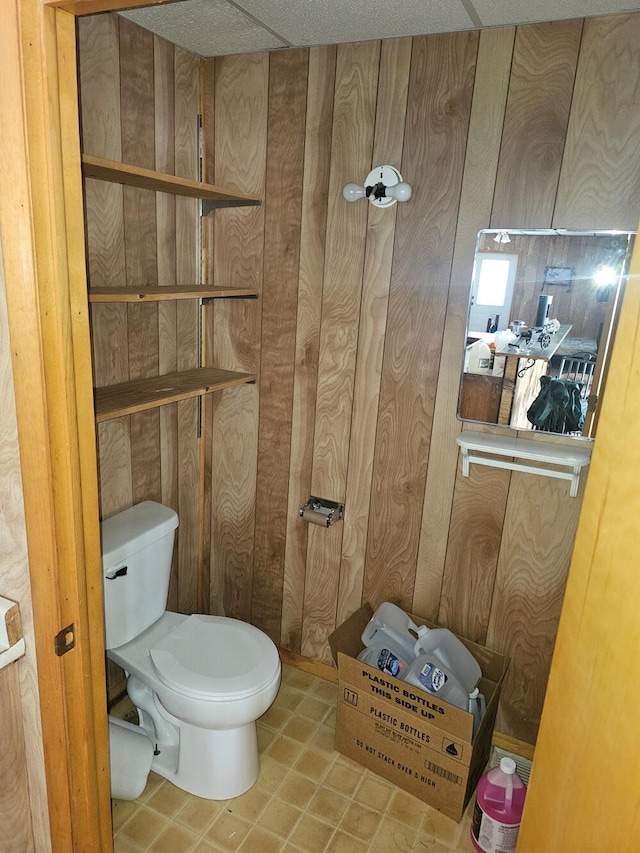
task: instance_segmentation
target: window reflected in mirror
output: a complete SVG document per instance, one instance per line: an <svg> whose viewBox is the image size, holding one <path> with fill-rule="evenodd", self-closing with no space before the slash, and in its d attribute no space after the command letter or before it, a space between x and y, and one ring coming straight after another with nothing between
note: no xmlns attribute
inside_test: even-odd
<svg viewBox="0 0 640 853"><path fill-rule="evenodd" d="M597 424L598 406L606 380L609 360L622 301L635 236L634 232L502 229L481 231L478 236L471 285L457 417L469 421L585 438L594 437Z"/></svg>

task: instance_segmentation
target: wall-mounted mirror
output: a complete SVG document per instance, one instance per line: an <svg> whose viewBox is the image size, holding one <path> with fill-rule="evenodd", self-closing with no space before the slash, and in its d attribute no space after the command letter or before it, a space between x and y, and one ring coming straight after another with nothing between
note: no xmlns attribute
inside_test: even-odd
<svg viewBox="0 0 640 853"><path fill-rule="evenodd" d="M537 430L579 437L594 437L597 422L598 404L604 385L635 236L633 232L501 229L481 231L478 236L470 294L468 318L458 409L460 419L527 430Z"/></svg>

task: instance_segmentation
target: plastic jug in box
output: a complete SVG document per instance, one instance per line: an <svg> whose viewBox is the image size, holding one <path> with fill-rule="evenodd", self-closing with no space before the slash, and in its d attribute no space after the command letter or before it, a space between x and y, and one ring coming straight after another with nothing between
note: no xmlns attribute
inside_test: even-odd
<svg viewBox="0 0 640 853"><path fill-rule="evenodd" d="M476 792L476 800L471 829L471 840L474 847L480 853L515 853L526 793L526 787L516 772L516 764L512 758L502 757L499 766L490 769L479 780Z"/></svg>
<svg viewBox="0 0 640 853"><path fill-rule="evenodd" d="M407 661L400 656L393 648L389 648L383 644L378 644L371 647L367 647L359 654L357 659L362 662L380 670L386 674L402 679L407 671L408 667Z"/></svg>
<svg viewBox="0 0 640 853"><path fill-rule="evenodd" d="M480 666L462 642L449 630L445 628L437 628L431 629L425 626L421 626L417 629L418 637L414 644L414 656L422 654L433 655L450 671L454 674L467 695L471 693L477 685L482 675Z"/></svg>
<svg viewBox="0 0 640 853"><path fill-rule="evenodd" d="M469 693L465 691L454 673L443 665L441 661L433 654L421 654L409 667L404 678L407 683L411 684L436 696L441 700L467 711L469 707Z"/></svg>
<svg viewBox="0 0 640 853"><path fill-rule="evenodd" d="M383 602L376 610L366 627L362 635L362 642L366 647L381 646L386 646L396 653L407 662L413 661L416 655L414 649L418 632L418 627L402 609L396 605L389 602Z"/></svg>

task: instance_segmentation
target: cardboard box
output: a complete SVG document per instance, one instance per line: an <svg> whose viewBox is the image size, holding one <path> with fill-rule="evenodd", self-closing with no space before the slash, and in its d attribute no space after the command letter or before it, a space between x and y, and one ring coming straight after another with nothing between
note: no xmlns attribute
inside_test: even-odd
<svg viewBox="0 0 640 853"><path fill-rule="evenodd" d="M356 660L363 647L361 635L372 615L372 608L367 604L358 610L329 637L329 643L339 671L339 685L335 745L337 750L457 821L461 819L489 758L500 691L507 663L503 656L460 637L479 663L483 674L479 687L486 699L486 712L476 736L472 739L473 717L468 712L436 699L433 695ZM411 615L416 624L434 625L421 617Z"/></svg>

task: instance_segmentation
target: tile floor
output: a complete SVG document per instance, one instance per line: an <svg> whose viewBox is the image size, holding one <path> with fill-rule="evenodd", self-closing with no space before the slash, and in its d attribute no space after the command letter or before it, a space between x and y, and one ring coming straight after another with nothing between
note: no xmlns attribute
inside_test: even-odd
<svg viewBox="0 0 640 853"><path fill-rule="evenodd" d="M284 664L281 690L273 706L257 723L261 765L258 783L245 795L223 802L204 800L184 792L152 773L141 797L135 801L113 800L114 853L214 853L370 853L474 853L468 834L472 802L460 825L333 750L337 685Z"/></svg>

